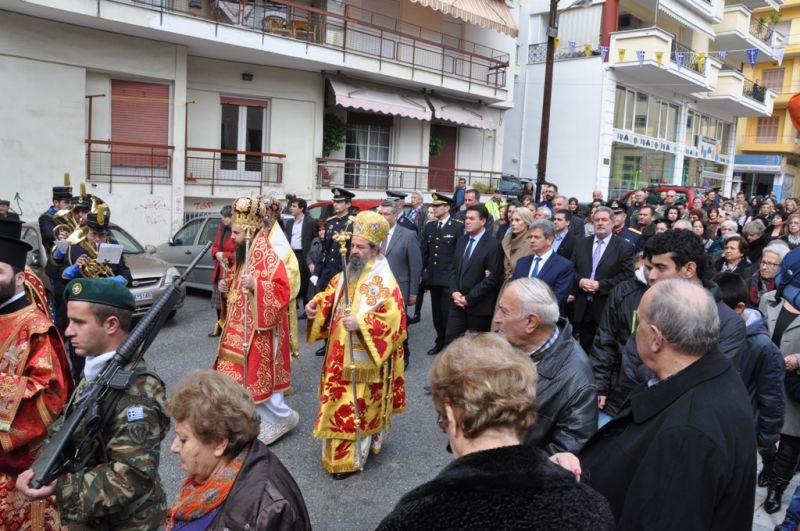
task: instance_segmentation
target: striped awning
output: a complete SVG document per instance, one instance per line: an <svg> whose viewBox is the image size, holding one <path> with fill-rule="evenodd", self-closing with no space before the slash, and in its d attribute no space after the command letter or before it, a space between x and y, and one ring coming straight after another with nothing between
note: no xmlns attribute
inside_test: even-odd
<svg viewBox="0 0 800 531"><path fill-rule="evenodd" d="M455 124L479 129L492 130L497 128L496 123L492 120L488 107L481 105L472 105L465 103L432 96L428 96L427 98L433 109L434 115L437 119Z"/></svg>
<svg viewBox="0 0 800 531"><path fill-rule="evenodd" d="M412 2L479 26L501 32L516 38L518 34L518 29L516 21L510 9L504 0L409 0Z"/></svg>
<svg viewBox="0 0 800 531"><path fill-rule="evenodd" d="M351 79L329 77L328 81L334 94L336 104L344 107L364 110L389 115L395 115L427 121L431 121L432 113L423 94L407 91L397 88L367 83Z"/></svg>

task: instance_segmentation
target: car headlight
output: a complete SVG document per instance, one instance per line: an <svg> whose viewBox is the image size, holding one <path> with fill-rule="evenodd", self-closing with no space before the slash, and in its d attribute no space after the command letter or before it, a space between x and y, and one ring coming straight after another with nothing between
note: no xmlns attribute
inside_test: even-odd
<svg viewBox="0 0 800 531"><path fill-rule="evenodd" d="M174 281L174 280L180 276L179 271L174 267L169 267L166 272L165 275L164 285L167 286L171 285Z"/></svg>

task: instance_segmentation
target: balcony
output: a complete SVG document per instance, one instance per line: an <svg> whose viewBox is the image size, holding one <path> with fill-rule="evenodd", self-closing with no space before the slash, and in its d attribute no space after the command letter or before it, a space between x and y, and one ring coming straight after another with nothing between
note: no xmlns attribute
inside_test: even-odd
<svg viewBox="0 0 800 531"><path fill-rule="evenodd" d="M260 193L265 186L274 186L282 183L285 154L187 147L186 152L186 169L185 182L186 186L206 186L210 188L210 195L214 195L217 187L223 186L246 187L254 191L257 187Z"/></svg>
<svg viewBox="0 0 800 531"><path fill-rule="evenodd" d="M493 189L500 185L502 173L482 170L435 168L424 166L368 162L349 159L336 159L322 158L317 160L317 187L328 188L332 186L341 186L350 189L383 191L387 189L407 191L438 191L447 192L452 191L460 178L466 179L468 187L478 185Z"/></svg>
<svg viewBox="0 0 800 531"><path fill-rule="evenodd" d="M800 152L800 139L795 135L788 136L768 135L762 136L746 136L738 140L736 145L737 151L746 152L799 154Z"/></svg>
<svg viewBox="0 0 800 531"><path fill-rule="evenodd" d="M728 50L729 54L727 60L738 63L745 63L749 61L746 50L754 48L758 50L760 55L775 59L774 48L783 42L784 37L763 21L761 16L755 15L746 7L742 5L725 6L723 21L715 26L716 38L711 46L715 50Z"/></svg>
<svg viewBox="0 0 800 531"><path fill-rule="evenodd" d="M376 66L364 64L363 68L374 72L385 63L402 65L410 68L411 74L422 72L437 76L442 83L445 78L464 81L470 89L473 84L504 90L510 58L509 54L480 44L427 29L408 22L345 3L329 3L334 6L342 5L336 12L284 0L265 1L261 0L109 0L116 3L133 5L158 12L173 14L206 20L218 27L225 26L236 28L261 35L273 37L304 43L308 54L308 45L339 51L343 60L348 57L350 65L362 65L356 61L358 57L378 59Z"/></svg>
<svg viewBox="0 0 800 531"><path fill-rule="evenodd" d="M151 195L156 184L171 184L172 178L171 165L174 146L168 145L110 141L87 139L87 182L94 183L108 183L110 193L114 183L132 183L149 185Z"/></svg>
<svg viewBox="0 0 800 531"><path fill-rule="evenodd" d="M720 113L732 116L760 116L769 117L772 113L775 94L762 85L755 84L736 69L725 68L719 71L716 87L713 91L705 94L698 95L698 104L701 104L703 109L707 109L713 113Z"/></svg>
<svg viewBox="0 0 800 531"><path fill-rule="evenodd" d="M656 27L612 33L609 50L608 65L614 69L621 80L645 86L662 86L677 94L686 95L713 90L719 64L716 60L701 54L677 42L673 35ZM645 50L644 56L640 59L639 50Z"/></svg>
<svg viewBox="0 0 800 531"><path fill-rule="evenodd" d="M561 49L555 50L554 61L561 61L573 59L581 59L601 56L600 49L589 49L587 53L583 46L579 44L571 54L568 50ZM528 57L527 64L543 64L546 62L547 42L530 44L528 50Z"/></svg>

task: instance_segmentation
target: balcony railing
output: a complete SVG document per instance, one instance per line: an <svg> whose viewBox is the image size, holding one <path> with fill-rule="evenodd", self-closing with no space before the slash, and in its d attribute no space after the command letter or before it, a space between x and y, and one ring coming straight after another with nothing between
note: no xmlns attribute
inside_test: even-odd
<svg viewBox="0 0 800 531"><path fill-rule="evenodd" d="M767 88L765 86L755 83L749 79L745 79L743 86L743 95L749 98L759 102L764 103L765 101Z"/></svg>
<svg viewBox="0 0 800 531"><path fill-rule="evenodd" d="M262 34L271 34L349 53L375 57L380 60L409 65L414 68L494 87L504 87L510 59L509 54L483 45L431 30L400 20L344 3L341 13L283 0L133 0L136 5L164 12L178 13L238 27ZM117 2L130 4L132 0L111 0Z"/></svg>
<svg viewBox="0 0 800 531"><path fill-rule="evenodd" d="M760 20L755 18L751 18L749 29L749 33L770 46L772 42L773 29L766 24Z"/></svg>
<svg viewBox="0 0 800 531"><path fill-rule="evenodd" d="M743 137L741 144L753 143L760 144L800 144L800 137L796 136L760 135L748 136Z"/></svg>
<svg viewBox="0 0 800 531"><path fill-rule="evenodd" d="M185 181L187 185L195 184L211 186L211 195L214 195L216 186L243 186L253 188L258 187L260 192L265 185L277 185L282 183L283 171L283 165L286 155L282 154L205 148L187 147L186 152L186 168Z"/></svg>
<svg viewBox="0 0 800 531"><path fill-rule="evenodd" d="M87 139L87 181L97 183L108 183L110 192L114 182L121 182L149 184L151 194L155 184L171 184L171 164L174 147L170 145L109 141Z"/></svg>
<svg viewBox="0 0 800 531"><path fill-rule="evenodd" d="M364 190L382 190L391 189L409 191L437 191L448 192L452 190L459 179L465 179L468 186L482 185L493 189L500 185L502 173L481 170L437 168L410 165L368 162L350 159L318 159L317 184L320 187L342 186L348 188Z"/></svg>
<svg viewBox="0 0 800 531"><path fill-rule="evenodd" d="M579 45L570 53L569 49L559 49L555 50L554 59L556 61L571 59L584 58L602 55L599 49L591 49L587 56L583 45ZM528 45L528 59L527 64L540 64L546 62L547 46L547 42Z"/></svg>
<svg viewBox="0 0 800 531"><path fill-rule="evenodd" d="M675 63L680 67L689 69L702 75L705 75L705 68L707 63L707 59L700 64L697 60L697 52L688 47L673 40L671 46L671 61Z"/></svg>

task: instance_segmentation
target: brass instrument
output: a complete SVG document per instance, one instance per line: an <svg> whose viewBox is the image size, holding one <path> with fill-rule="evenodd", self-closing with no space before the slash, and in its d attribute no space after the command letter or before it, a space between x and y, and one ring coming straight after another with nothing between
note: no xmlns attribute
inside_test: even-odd
<svg viewBox="0 0 800 531"><path fill-rule="evenodd" d="M65 232L70 234L79 228L79 223L72 210L72 205L68 208L59 210L53 215L57 222L52 231L52 237L54 241L58 241L61 233ZM64 186L70 186L70 180L69 173L64 173ZM81 183L80 188L80 192L81 198L85 197L85 183ZM50 251L51 255L55 250L55 245Z"/></svg>
<svg viewBox="0 0 800 531"><path fill-rule="evenodd" d="M85 278L101 278L115 276L109 265L98 263L96 260L98 254L98 250L94 243L87 239L90 229L84 225L79 225L76 218L71 215L70 217L75 223L74 228L66 239L69 245L80 245L86 252L85 262L79 268L81 275ZM109 213L108 207L100 197L89 195L92 203L91 212L96 214L98 218L98 222L102 224L105 218ZM81 183L81 198L86 197L84 183Z"/></svg>

